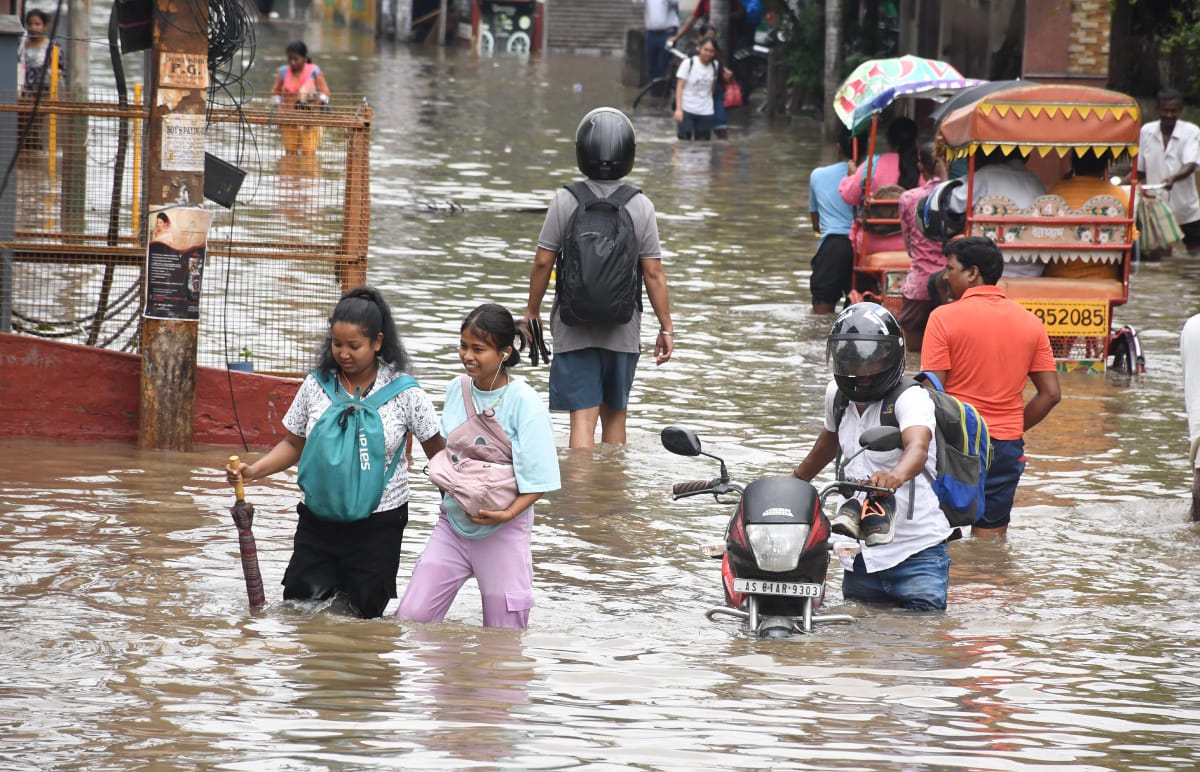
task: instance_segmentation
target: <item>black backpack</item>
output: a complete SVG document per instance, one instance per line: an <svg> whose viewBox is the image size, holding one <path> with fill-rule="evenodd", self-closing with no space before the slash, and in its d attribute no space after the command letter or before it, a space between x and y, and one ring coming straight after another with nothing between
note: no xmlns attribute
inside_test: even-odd
<svg viewBox="0 0 1200 772"><path fill-rule="evenodd" d="M640 190L623 184L607 198L597 198L584 181L566 186L579 203L568 223L562 247L556 259L556 296L561 320L568 325L607 324L624 324L631 320L635 312L641 310L642 279L639 255L639 243L626 205Z"/></svg>

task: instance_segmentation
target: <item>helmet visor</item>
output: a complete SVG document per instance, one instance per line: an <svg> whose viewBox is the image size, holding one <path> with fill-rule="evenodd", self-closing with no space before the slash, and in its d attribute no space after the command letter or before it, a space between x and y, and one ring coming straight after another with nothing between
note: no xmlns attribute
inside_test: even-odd
<svg viewBox="0 0 1200 772"><path fill-rule="evenodd" d="M827 344L827 362L834 376L862 377L874 376L889 370L899 361L904 361L903 340L898 337L864 334L845 334L830 337Z"/></svg>

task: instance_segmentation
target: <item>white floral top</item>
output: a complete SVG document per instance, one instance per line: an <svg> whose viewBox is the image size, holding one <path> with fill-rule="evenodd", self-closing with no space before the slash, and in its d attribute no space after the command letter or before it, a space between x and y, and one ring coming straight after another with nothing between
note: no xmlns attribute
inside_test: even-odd
<svg viewBox="0 0 1200 772"><path fill-rule="evenodd" d="M401 446L406 432L411 433L422 443L440 431L439 419L431 399L420 387L407 389L378 409L384 427L386 450L385 464L390 464L395 454L404 450ZM283 420L284 427L297 436L306 437L321 415L332 405L332 401L314 377L310 373L305 378ZM406 464L401 460L386 487L377 511L393 509L407 502L409 497L409 490ZM380 366L373 389L379 388L402 375L393 366L384 364Z"/></svg>

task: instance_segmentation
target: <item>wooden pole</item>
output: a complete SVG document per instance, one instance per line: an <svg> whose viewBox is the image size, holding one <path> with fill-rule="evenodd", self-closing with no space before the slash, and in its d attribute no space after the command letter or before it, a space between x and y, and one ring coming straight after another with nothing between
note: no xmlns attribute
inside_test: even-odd
<svg viewBox="0 0 1200 772"><path fill-rule="evenodd" d="M205 100L208 81L208 0L156 0L151 64L148 82L150 106L147 147L146 196L149 206L200 205L203 201L203 165ZM189 451L193 444L198 323L194 320L143 317L139 447Z"/></svg>

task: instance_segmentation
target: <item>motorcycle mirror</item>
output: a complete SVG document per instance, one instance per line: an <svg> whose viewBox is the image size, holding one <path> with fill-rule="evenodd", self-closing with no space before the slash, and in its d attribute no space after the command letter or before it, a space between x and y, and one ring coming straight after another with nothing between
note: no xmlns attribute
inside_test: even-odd
<svg viewBox="0 0 1200 772"><path fill-rule="evenodd" d="M662 445L671 453L684 456L699 456L702 452L701 442L698 436L693 430L676 426L670 426L663 429L660 434Z"/></svg>
<svg viewBox="0 0 1200 772"><path fill-rule="evenodd" d="M890 451L900 449L903 443L901 430L895 427L879 426L864 431L860 436L859 443L861 447L874 451Z"/></svg>

